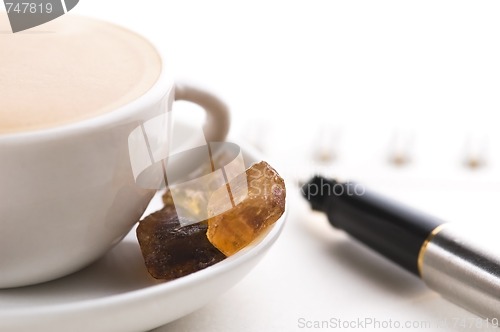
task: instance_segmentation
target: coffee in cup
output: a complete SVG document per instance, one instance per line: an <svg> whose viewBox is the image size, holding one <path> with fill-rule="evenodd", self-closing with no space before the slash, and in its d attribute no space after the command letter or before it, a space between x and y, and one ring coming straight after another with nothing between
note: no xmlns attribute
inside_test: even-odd
<svg viewBox="0 0 500 332"><path fill-rule="evenodd" d="M96 260L122 239L139 219L155 192L154 186L144 187L137 183L138 172L162 161L171 141L171 123L169 113L175 100L187 100L198 104L206 110L205 136L208 141L222 141L228 132L228 114L226 106L217 98L204 90L188 85L174 84L163 58L147 40L133 32L106 22L68 15L27 31L13 34L8 29L7 15L1 15L0 21L0 288L23 286L51 280L74 272ZM148 185L163 179L160 173L158 177L149 179ZM195 166L180 163L178 168L187 170Z"/></svg>
<svg viewBox="0 0 500 332"><path fill-rule="evenodd" d="M162 68L161 60L156 50L147 40L132 32L108 23L69 15L50 22L38 28L19 33L1 33L0 72L0 133L22 132L52 127L86 119L111 111L136 99L149 90L158 79ZM6 15L0 15L0 31L8 31L8 20Z"/></svg>

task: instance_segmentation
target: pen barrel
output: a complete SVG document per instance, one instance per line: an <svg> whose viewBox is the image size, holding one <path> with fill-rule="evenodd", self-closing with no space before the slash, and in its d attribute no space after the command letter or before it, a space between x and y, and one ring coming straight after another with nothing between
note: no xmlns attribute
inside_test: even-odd
<svg viewBox="0 0 500 332"><path fill-rule="evenodd" d="M385 256L414 274L419 275L418 260L420 249L432 231L443 222L437 218L424 214L367 190L361 185L351 182L343 183L319 177L315 177L302 188L305 198L309 200L313 209L325 212L330 222L334 227L342 229L358 240Z"/></svg>
<svg viewBox="0 0 500 332"><path fill-rule="evenodd" d="M421 277L428 286L441 294L449 300L478 315L491 320L493 324L498 324L500 317L500 259L498 253L497 245L488 246L487 240L479 242L473 239L484 239L487 234L475 237L456 228L450 224L440 230L430 238L428 242L422 250L421 257Z"/></svg>

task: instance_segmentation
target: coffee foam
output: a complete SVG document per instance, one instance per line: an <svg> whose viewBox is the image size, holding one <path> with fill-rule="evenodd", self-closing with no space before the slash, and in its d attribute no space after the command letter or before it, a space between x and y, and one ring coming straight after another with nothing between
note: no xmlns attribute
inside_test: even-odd
<svg viewBox="0 0 500 332"><path fill-rule="evenodd" d="M22 132L52 127L90 118L111 111L138 98L150 89L158 79L161 69L161 60L156 50L149 42L132 32L109 23L70 15L66 15L48 23L24 32L12 34L6 14L0 14L0 133Z"/></svg>

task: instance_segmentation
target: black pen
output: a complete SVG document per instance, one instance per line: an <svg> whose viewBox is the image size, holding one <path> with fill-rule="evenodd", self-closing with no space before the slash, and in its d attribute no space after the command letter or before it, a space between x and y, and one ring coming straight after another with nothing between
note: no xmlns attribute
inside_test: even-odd
<svg viewBox="0 0 500 332"><path fill-rule="evenodd" d="M425 214L366 190L363 186L350 182L345 183L319 177L315 177L302 187L302 193L314 210L325 212L331 225L342 230L422 279L428 286L449 300L480 316L493 320L500 320L500 255L471 238L468 234L460 233L451 225L437 218Z"/></svg>

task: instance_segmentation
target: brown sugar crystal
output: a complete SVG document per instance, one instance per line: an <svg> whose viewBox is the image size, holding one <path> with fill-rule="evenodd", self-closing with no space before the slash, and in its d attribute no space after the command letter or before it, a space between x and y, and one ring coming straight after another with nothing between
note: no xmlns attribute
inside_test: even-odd
<svg viewBox="0 0 500 332"><path fill-rule="evenodd" d="M137 231L137 236L148 272L155 278L159 279L172 280L189 274L198 271L223 260L226 256L222 253L209 242L206 236L207 226L206 222L191 224L181 227L180 222L173 204L167 204L163 209L150 215L140 222Z"/></svg>
<svg viewBox="0 0 500 332"><path fill-rule="evenodd" d="M207 236L211 243L227 256L232 255L246 246L265 231L268 227L277 221L283 213L285 209L286 190L284 181L274 169L267 163L263 161L252 166L244 173L233 178L226 187L221 188L214 193L208 202L209 215L215 215L208 220L208 229ZM228 190L233 204L232 208L220 214L215 214L220 202L227 196Z"/></svg>
<svg viewBox="0 0 500 332"><path fill-rule="evenodd" d="M203 269L218 262L240 250L258 237L284 213L286 192L284 181L270 165L263 161L254 165L241 174L234 177L226 184L211 194L202 191L198 192L192 190L180 193L180 198L175 204L170 190L163 196L164 208L141 221L137 229L137 236L148 272L156 279L172 280ZM197 212L203 205L208 211L209 219L196 223L179 216L177 211L187 210ZM228 199L232 204L227 205Z"/></svg>

